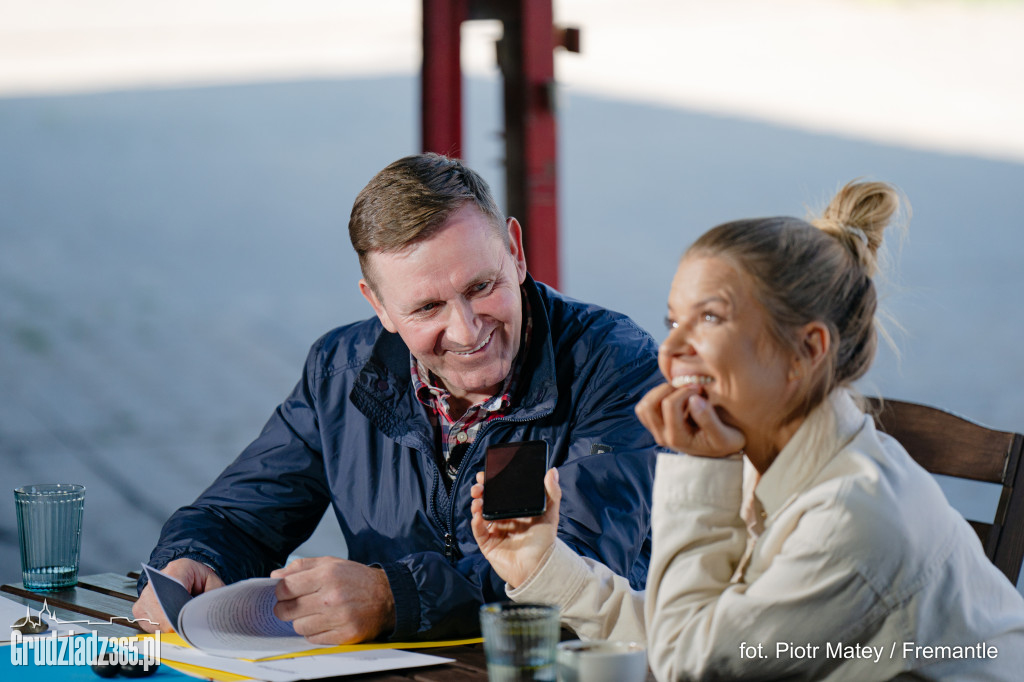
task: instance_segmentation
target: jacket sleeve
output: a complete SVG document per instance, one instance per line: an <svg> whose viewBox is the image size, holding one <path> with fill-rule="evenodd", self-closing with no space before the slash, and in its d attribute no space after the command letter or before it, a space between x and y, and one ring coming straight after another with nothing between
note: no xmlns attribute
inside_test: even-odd
<svg viewBox="0 0 1024 682"><path fill-rule="evenodd" d="M176 558L187 557L209 564L226 583L268 573L284 564L289 554L313 533L329 501L329 494L326 488L317 421L309 386L310 359L300 381L288 398L277 408L256 440L246 448L192 504L176 511L163 526L159 541L150 558L150 564L159 569ZM140 589L146 582L140 579Z"/></svg>
<svg viewBox="0 0 1024 682"><path fill-rule="evenodd" d="M506 594L515 602L547 603L559 606L561 622L582 638L645 642L643 592L632 589L625 578L614 573L602 563L578 555L557 539L534 573L518 588L513 589L506 586Z"/></svg>
<svg viewBox="0 0 1024 682"><path fill-rule="evenodd" d="M439 552L422 552L406 556L396 561L381 565L387 574L394 598L396 622L389 639L395 641L430 640L479 636L479 609L482 604L506 600L502 590L504 585L479 551L463 557L453 565Z"/></svg>

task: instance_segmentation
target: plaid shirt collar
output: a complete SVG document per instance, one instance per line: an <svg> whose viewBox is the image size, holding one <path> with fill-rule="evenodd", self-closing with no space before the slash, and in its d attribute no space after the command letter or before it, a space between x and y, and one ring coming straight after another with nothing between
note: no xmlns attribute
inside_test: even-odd
<svg viewBox="0 0 1024 682"><path fill-rule="evenodd" d="M528 298L524 291L522 295L524 320L519 351L508 374L498 392L494 395L470 407L460 420L465 428L500 414L510 406L522 369L532 333L532 314ZM449 407L450 392L442 386L410 352L410 370L415 394L419 401L427 407L433 416L441 418L442 423L452 424Z"/></svg>

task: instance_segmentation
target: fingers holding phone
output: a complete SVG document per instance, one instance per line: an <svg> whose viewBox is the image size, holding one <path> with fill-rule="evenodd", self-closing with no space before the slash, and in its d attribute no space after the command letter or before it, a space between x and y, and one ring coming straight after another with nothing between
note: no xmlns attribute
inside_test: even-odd
<svg viewBox="0 0 1024 682"><path fill-rule="evenodd" d="M557 470L553 468L545 473L547 450L546 442L532 441L533 445L521 443L503 444L489 448L484 472L477 473L477 482L472 488L472 529L477 543L497 574L512 587L518 587L534 572L556 539L561 495Z"/></svg>

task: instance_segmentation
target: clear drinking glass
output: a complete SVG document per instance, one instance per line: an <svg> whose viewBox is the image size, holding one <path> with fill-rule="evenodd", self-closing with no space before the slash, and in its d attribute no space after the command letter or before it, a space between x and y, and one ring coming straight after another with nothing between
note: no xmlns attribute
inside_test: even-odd
<svg viewBox="0 0 1024 682"><path fill-rule="evenodd" d="M68 588L77 584L85 492L85 487L77 484L58 483L29 485L14 489L23 579L23 584L28 590L50 591Z"/></svg>
<svg viewBox="0 0 1024 682"><path fill-rule="evenodd" d="M555 606L535 604L493 603L483 605L480 610L480 619L488 670L488 677L491 682L518 682L533 681L556 682L555 655L560 632L559 611Z"/></svg>

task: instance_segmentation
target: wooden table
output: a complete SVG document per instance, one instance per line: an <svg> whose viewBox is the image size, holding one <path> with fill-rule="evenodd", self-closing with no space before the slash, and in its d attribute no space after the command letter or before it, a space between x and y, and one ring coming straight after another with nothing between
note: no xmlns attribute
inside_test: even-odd
<svg viewBox="0 0 1024 682"><path fill-rule="evenodd" d="M21 583L0 586L5 597L37 609L41 608L44 600L56 617L62 620L81 620L83 615L92 620L109 621L109 624L90 625L99 635L110 637L130 636L139 632L139 628L128 620L131 616L131 607L136 598L136 586L137 574L120 575L115 573L80 576L78 585L71 589L44 593L27 590ZM481 644L447 647L419 648L414 651L449 658L455 658L454 662L430 667L333 678L340 682L359 681L399 682L413 680L421 682L484 682L488 679L484 652Z"/></svg>

